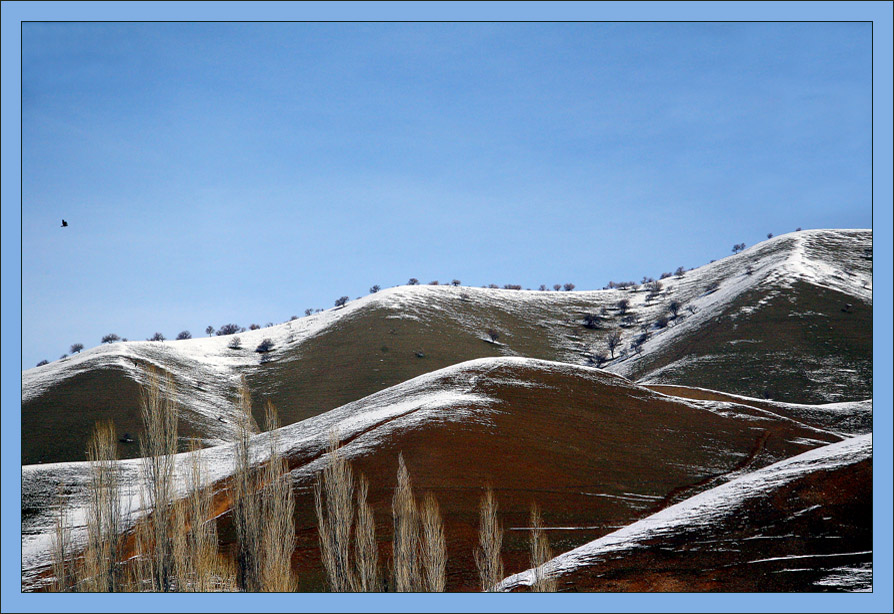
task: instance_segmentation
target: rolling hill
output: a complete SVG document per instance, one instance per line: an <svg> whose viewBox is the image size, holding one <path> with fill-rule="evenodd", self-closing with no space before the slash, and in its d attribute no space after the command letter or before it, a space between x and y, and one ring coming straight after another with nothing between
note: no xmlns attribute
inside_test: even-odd
<svg viewBox="0 0 894 614"><path fill-rule="evenodd" d="M298 547L293 560L304 590L320 590L323 586L313 507L312 483L321 466L328 435L334 428L342 437L345 454L370 481L370 494L383 556L387 556L391 530L390 502L395 484L398 453L405 457L418 496L427 491L437 496L445 519L448 553L448 590L475 590L477 580L471 554L477 539L477 503L486 484L494 487L506 533L504 557L509 574L527 567L527 518L530 504L536 501L544 511L554 549L563 553L727 481L804 452L844 440L843 436L751 405L726 401L694 400L662 394L600 369L518 357L474 359L424 375L275 431L295 480ZM89 464L76 462L23 467L23 578L26 588L38 587L46 571L59 483L65 483L69 502L75 510L83 510ZM233 470L232 445L224 444L201 451L216 487L220 531L226 545L235 539L230 527L228 478ZM139 517L139 458L121 462L132 519ZM255 437L258 459L263 457L269 432ZM178 454L178 464L185 467L189 453ZM83 511L73 513L76 525L83 523Z"/></svg>
<svg viewBox="0 0 894 614"><path fill-rule="evenodd" d="M660 281L653 293L645 287L575 292L550 292L443 286L403 286L387 289L328 311L264 329L239 333L242 349L231 349L232 336L161 342L125 342L97 347L22 373L22 463L29 464L84 460L84 445L96 419L113 418L119 430L140 438L139 389L144 366L155 365L173 374L181 411L181 436L219 446L233 437L233 403L240 376L247 377L257 408L268 398L277 404L283 424L299 422L430 372L481 357L519 356L579 365L594 365L611 331L620 333L620 343L602 367L637 382L702 388L782 402L813 405L864 400L872 395L872 232L868 230L814 230L779 236L713 263ZM122 445L118 451L124 459L138 456L137 445ZM262 354L254 351L264 338L273 341L273 350ZM677 317L661 322L672 302L679 305ZM649 335L640 347L632 342L643 334ZM623 315L618 303L624 299L630 304Z"/></svg>

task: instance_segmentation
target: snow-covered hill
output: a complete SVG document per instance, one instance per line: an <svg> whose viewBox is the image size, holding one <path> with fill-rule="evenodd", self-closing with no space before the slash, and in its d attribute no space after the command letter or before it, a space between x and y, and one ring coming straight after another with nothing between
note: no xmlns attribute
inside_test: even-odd
<svg viewBox="0 0 894 614"><path fill-rule="evenodd" d="M127 342L100 346L22 373L23 430L46 429L49 436L77 438L77 455L95 419L113 417L123 430L139 431L136 390L147 364L173 373L185 427L210 446L232 439L233 398L241 375L248 377L253 393L276 401L286 422L301 420L438 368L485 356L524 356L584 365L593 364L611 330L620 333L622 339L604 368L636 380L710 387L729 392L793 400L790 395L806 395L811 403L861 400L871 395L871 360L861 336L871 318L871 230L813 230L779 236L711 264L660 281L661 290L650 295L646 288L553 292L443 286L401 286L380 291L337 308L264 329L239 333L242 349L231 349L233 336L159 342ZM49 462L71 458L60 441L58 449L25 451L24 462ZM662 328L659 321L673 301L679 304L679 315ZM817 303L815 293L822 293L823 313L798 306ZM273 351L264 354L254 351L265 338L273 342ZM791 309L783 318L772 308L781 301ZM594 328L583 326L586 314L599 316ZM617 304L624 299L629 303L626 322ZM646 333L649 338L636 350L633 341Z"/></svg>
<svg viewBox="0 0 894 614"><path fill-rule="evenodd" d="M274 432L296 479L299 507L303 501L307 512L298 515L298 523L312 539L309 549L315 548L310 483L320 468L330 432L339 432L345 455L365 471L371 482L371 501L387 519L398 451L404 453L418 487L452 494L441 502L446 515L475 519L459 510L476 505L481 486L490 482L500 494L503 512L523 517L533 496L547 509L581 523L568 539L576 541L606 532L605 528L632 520L681 496L794 454L841 439L840 435L745 405L667 397L600 369L515 357L477 359L424 375ZM60 486L64 487L77 542L83 538L89 465L84 462L23 466L23 580L27 586L40 586L40 573L48 562ZM122 510L132 523L146 512L140 507L141 459L121 460ZM201 450L209 481L222 493L234 468L232 443ZM254 459L265 459L271 432L253 438ZM177 455L177 475L186 476L191 452ZM475 529L447 524L463 544ZM472 544L455 555L458 563L471 554ZM185 479L178 480L180 494L186 494Z"/></svg>

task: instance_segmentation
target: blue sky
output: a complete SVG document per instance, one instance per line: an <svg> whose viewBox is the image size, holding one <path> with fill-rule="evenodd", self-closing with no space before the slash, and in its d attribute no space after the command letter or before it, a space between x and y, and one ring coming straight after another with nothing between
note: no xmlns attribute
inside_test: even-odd
<svg viewBox="0 0 894 614"><path fill-rule="evenodd" d="M516 283L528 287L573 281L580 290L698 265L729 254L732 246L803 228L871 227L871 28L869 23L537 24L200 24L27 23L23 25L22 133L22 368L60 357L76 341L92 347L108 332L143 340L158 330L170 338L186 328L197 336L209 325L281 322L310 308L329 308L338 296L365 296L371 286L458 279L469 285Z"/></svg>

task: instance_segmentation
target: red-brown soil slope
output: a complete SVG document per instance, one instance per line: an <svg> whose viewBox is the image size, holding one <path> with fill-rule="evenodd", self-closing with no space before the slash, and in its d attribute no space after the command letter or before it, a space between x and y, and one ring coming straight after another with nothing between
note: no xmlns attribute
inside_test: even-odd
<svg viewBox="0 0 894 614"><path fill-rule="evenodd" d="M685 400L656 393L610 373L590 368L526 359L478 359L426 375L276 432L295 476L296 520L299 541L294 560L304 590L323 589L311 485L320 469L329 431L336 428L345 442L344 453L370 481L370 499L375 511L382 559L387 561L391 532L391 499L395 485L398 454L403 453L418 495L431 491L438 499L445 519L448 548L448 590L474 590L478 585L472 553L477 540L478 504L485 485L492 485L500 507L499 518L506 530L504 553L507 574L527 567L527 523L531 502L541 505L546 526L565 528L549 532L557 553L579 546L736 475L841 439L838 435L744 405ZM35 553L42 533L52 530L53 471L86 472L85 463L71 463L49 467L32 466L22 473L28 508L35 510L27 525ZM226 477L232 466L232 448L221 445L204 451L218 484L221 510L227 507ZM222 540L232 545L234 536L225 513L220 521ZM267 434L258 436L258 450L264 450ZM37 566L42 558L36 553L28 558Z"/></svg>
<svg viewBox="0 0 894 614"><path fill-rule="evenodd" d="M560 591L661 591L682 592L863 591L872 589L872 436L860 436L850 440L820 448L747 475L704 493L577 549L561 555L544 565L541 572L556 576ZM527 572L507 579L500 587L504 590L526 590L534 574Z"/></svg>

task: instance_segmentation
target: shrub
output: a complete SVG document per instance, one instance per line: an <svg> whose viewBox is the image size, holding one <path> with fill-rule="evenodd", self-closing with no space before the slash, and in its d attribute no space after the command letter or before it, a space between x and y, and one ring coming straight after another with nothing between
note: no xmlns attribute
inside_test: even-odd
<svg viewBox="0 0 894 614"><path fill-rule="evenodd" d="M705 293L709 294L714 292L718 289L720 285L718 281L712 281L712 282L708 284L705 288Z"/></svg>
<svg viewBox="0 0 894 614"><path fill-rule="evenodd" d="M732 249L733 253L736 254L742 251L746 248L746 244L743 242L744 243L735 244Z"/></svg>
<svg viewBox="0 0 894 614"><path fill-rule="evenodd" d="M265 338L257 347L255 351L259 353L265 353L271 351L274 347L274 343L270 338Z"/></svg>
<svg viewBox="0 0 894 614"><path fill-rule="evenodd" d="M410 278L408 282L408 285L417 285L419 284L419 280L416 278Z"/></svg>
<svg viewBox="0 0 894 614"><path fill-rule="evenodd" d="M496 284L492 283L487 285L487 287L491 289L497 289L500 287Z"/></svg>
<svg viewBox="0 0 894 614"><path fill-rule="evenodd" d="M37 367L43 366L49 364L48 360L44 359L37 363Z"/></svg>
<svg viewBox="0 0 894 614"><path fill-rule="evenodd" d="M339 307L343 306L348 302L349 298L348 296L343 296L335 300L335 307Z"/></svg>
<svg viewBox="0 0 894 614"><path fill-rule="evenodd" d="M64 359L68 357L68 354L63 354L60 356L60 360Z"/></svg>
<svg viewBox="0 0 894 614"><path fill-rule="evenodd" d="M370 287L369 291L371 294L376 293L382 288L377 284Z"/></svg>
<svg viewBox="0 0 894 614"><path fill-rule="evenodd" d="M565 283L562 288L566 291L570 291L574 290L575 286L575 284L571 283Z"/></svg>
<svg viewBox="0 0 894 614"><path fill-rule="evenodd" d="M436 286L439 285L439 282L436 280L429 282L429 286L430 285Z"/></svg>
<svg viewBox="0 0 894 614"><path fill-rule="evenodd" d="M234 334L240 332L240 328L238 324L231 323L221 326L216 332L216 336L224 336Z"/></svg>
<svg viewBox="0 0 894 614"><path fill-rule="evenodd" d="M70 353L73 354L78 353L84 349L84 345L81 343L76 343L71 345L70 349Z"/></svg>
<svg viewBox="0 0 894 614"><path fill-rule="evenodd" d="M191 339L192 337L191 333L187 330L184 330L179 333L176 338L178 340L184 340Z"/></svg>
<svg viewBox="0 0 894 614"><path fill-rule="evenodd" d="M545 284L541 284L539 287L539 290L542 291L547 291L547 288Z"/></svg>
<svg viewBox="0 0 894 614"><path fill-rule="evenodd" d="M458 279L454 279L451 281L451 285L455 287L457 287L461 285L461 281Z"/></svg>
<svg viewBox="0 0 894 614"><path fill-rule="evenodd" d="M521 290L523 286L516 284L506 284L502 287L505 289L516 290Z"/></svg>
<svg viewBox="0 0 894 614"><path fill-rule="evenodd" d="M656 328L661 329L668 327L669 320L667 316L663 315L657 318L655 322Z"/></svg>
<svg viewBox="0 0 894 614"><path fill-rule="evenodd" d="M648 332L643 332L634 339L633 344L633 348L636 353L640 353L643 345L647 342L650 336Z"/></svg>
<svg viewBox="0 0 894 614"><path fill-rule="evenodd" d="M559 291L561 288L562 287L561 284L554 284L553 287L554 291Z"/></svg>
<svg viewBox="0 0 894 614"><path fill-rule="evenodd" d="M210 336L212 336L214 333L215 328L211 325L210 325L205 329L205 333Z"/></svg>
<svg viewBox="0 0 894 614"><path fill-rule="evenodd" d="M615 349L619 346L622 338L620 331L614 330L609 333L606 338L606 344L609 349L611 353L612 359L614 359L614 353Z"/></svg>
<svg viewBox="0 0 894 614"><path fill-rule="evenodd" d="M298 317L297 315L293 315L290 317L290 321L293 321L298 319Z"/></svg>
<svg viewBox="0 0 894 614"><path fill-rule="evenodd" d="M625 298L618 301L617 306L616 304L618 310L621 315L625 314L629 308L630 304L629 300Z"/></svg>
<svg viewBox="0 0 894 614"><path fill-rule="evenodd" d="M684 267L681 266L676 269L674 274L678 277L682 277L684 275L685 271Z"/></svg>
<svg viewBox="0 0 894 614"><path fill-rule="evenodd" d="M621 327L630 327L635 326L637 322L637 318L635 315L628 313L622 317L621 322Z"/></svg>
<svg viewBox="0 0 894 614"><path fill-rule="evenodd" d="M110 344L118 341L121 339L117 334L111 333L102 337L101 342L104 344Z"/></svg>
<svg viewBox="0 0 894 614"><path fill-rule="evenodd" d="M261 326L255 323L251 323L249 327L249 330L258 330L262 327Z"/></svg>
<svg viewBox="0 0 894 614"><path fill-rule="evenodd" d="M584 315L584 327L591 329L600 329L601 327L602 319L600 315L593 313L589 313Z"/></svg>
<svg viewBox="0 0 894 614"><path fill-rule="evenodd" d="M163 341L166 339L164 335L159 332L157 332L150 338L146 340L151 341Z"/></svg>
<svg viewBox="0 0 894 614"><path fill-rule="evenodd" d="M238 336L234 336L228 345L228 349L237 350L242 349L241 340Z"/></svg>
<svg viewBox="0 0 894 614"><path fill-rule="evenodd" d="M265 327L269 328L270 327L274 326L274 323L272 322L267 322L266 324L265 322Z"/></svg>
<svg viewBox="0 0 894 614"><path fill-rule="evenodd" d="M772 236L774 236L772 232L767 234L767 238L770 239L774 237Z"/></svg>
<svg viewBox="0 0 894 614"><path fill-rule="evenodd" d="M309 316L313 313L313 309L311 308L307 308L309 309L305 309L304 314L305 316Z"/></svg>
<svg viewBox="0 0 894 614"><path fill-rule="evenodd" d="M609 359L607 354L603 351L599 351L592 354L591 359L596 365L597 367L601 368Z"/></svg>
<svg viewBox="0 0 894 614"><path fill-rule="evenodd" d="M682 305L680 301L674 300L668 304L668 310L674 318L677 318Z"/></svg>
<svg viewBox="0 0 894 614"><path fill-rule="evenodd" d="M746 268L746 272L745 270L746 275L752 275L754 271L753 267L750 265L749 264Z"/></svg>
<svg viewBox="0 0 894 614"><path fill-rule="evenodd" d="M660 275L660 279L668 279L666 278L672 277L672 273L668 272L665 272Z"/></svg>

